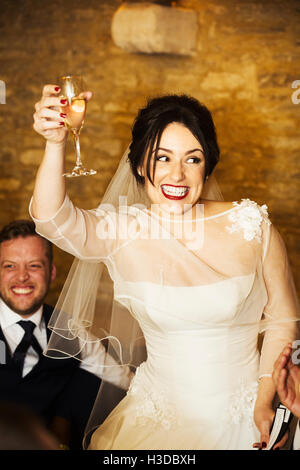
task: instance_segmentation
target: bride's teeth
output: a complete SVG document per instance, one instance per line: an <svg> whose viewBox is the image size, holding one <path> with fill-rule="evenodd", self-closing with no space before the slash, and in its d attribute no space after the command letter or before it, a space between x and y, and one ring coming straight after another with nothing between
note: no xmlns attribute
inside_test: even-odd
<svg viewBox="0 0 300 470"><path fill-rule="evenodd" d="M166 186L162 186L163 191L167 194L170 195L179 196L183 196L188 190L188 188L187 187L183 188L179 188Z"/></svg>

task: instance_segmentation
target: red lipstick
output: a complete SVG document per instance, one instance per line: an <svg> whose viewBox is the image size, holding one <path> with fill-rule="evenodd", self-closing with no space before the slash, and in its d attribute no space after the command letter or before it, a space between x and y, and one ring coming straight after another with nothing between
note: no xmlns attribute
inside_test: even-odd
<svg viewBox="0 0 300 470"><path fill-rule="evenodd" d="M179 200L184 199L187 195L189 191L189 187L185 186L166 185L162 185L161 188L161 190L164 196L165 197L171 200ZM172 192L171 194L171 190L168 194L164 188L176 188L178 189L178 193L181 193L180 188L184 188L184 190L183 194L176 194L176 189L173 194Z"/></svg>

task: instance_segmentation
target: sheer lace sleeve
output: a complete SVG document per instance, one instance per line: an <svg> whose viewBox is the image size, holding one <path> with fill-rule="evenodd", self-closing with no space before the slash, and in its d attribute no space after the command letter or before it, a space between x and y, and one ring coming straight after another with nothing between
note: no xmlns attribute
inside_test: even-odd
<svg viewBox="0 0 300 470"><path fill-rule="evenodd" d="M298 333L299 307L295 287L284 243L278 231L273 225L269 225L266 229L267 233L265 244L263 251L263 275L267 291L268 300L264 310L262 322L262 329L264 332L264 336L261 354L260 371L260 377L265 376L271 376L274 363L283 348L288 342L292 341L296 338Z"/></svg>
<svg viewBox="0 0 300 470"><path fill-rule="evenodd" d="M36 225L36 232L49 240L63 250L81 259L89 261L97 261L105 257L115 249L116 241L116 220L114 208L110 211L104 209L109 209L109 205L101 206L97 209L91 210L85 210L75 207L67 195L62 205L55 215L50 220L40 220L33 217L31 208L32 202L30 203L29 212Z"/></svg>

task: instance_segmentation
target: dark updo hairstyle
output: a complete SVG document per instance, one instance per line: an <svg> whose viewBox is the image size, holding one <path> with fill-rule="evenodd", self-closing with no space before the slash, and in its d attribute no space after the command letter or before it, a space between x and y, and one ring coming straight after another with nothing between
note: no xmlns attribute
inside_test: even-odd
<svg viewBox="0 0 300 470"><path fill-rule="evenodd" d="M138 183L144 184L145 180L143 176L139 175L138 170L143 164L148 149L147 164L147 176L153 185L156 159L154 160L153 173L150 177L150 163L152 152L156 154L163 131L169 124L175 122L180 123L187 127L190 131L200 143L204 151L205 163L205 177L211 174L219 159L219 150L215 128L210 111L202 104L192 97L185 95L168 95L151 99L144 108L140 109L133 126L132 133L132 141L128 156L132 171Z"/></svg>

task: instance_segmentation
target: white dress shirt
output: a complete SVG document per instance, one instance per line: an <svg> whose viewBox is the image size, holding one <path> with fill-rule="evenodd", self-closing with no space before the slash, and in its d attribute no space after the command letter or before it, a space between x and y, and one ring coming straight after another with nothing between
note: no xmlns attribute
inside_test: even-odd
<svg viewBox="0 0 300 470"><path fill-rule="evenodd" d="M14 312L0 299L0 325L12 355L24 336L24 329L17 323L21 320L25 320L20 315ZM42 319L42 315L43 307L41 306L38 311L31 315L28 319L37 325L33 333L42 349L45 349L47 342L47 338L45 322ZM28 374L31 370L39 361L39 355L30 345L25 357L22 375L23 377Z"/></svg>
<svg viewBox="0 0 300 470"><path fill-rule="evenodd" d="M0 325L12 355L24 336L24 329L17 323L21 320L26 320L18 314L11 310L1 298L0 301ZM103 374L103 367L98 364L103 364L106 352L104 346L99 342L88 344L81 353L81 359L79 367L101 378ZM35 313L27 318L37 325L33 333L41 347L43 351L47 344L47 334L45 322L42 317L43 307L42 305ZM116 374L116 368L112 367L111 372L108 376L106 371L105 378L119 387L126 389L128 386L132 377L132 374L129 368L117 368L118 372ZM39 354L30 346L26 354L24 362L22 377L28 374L39 361ZM116 363L113 358L109 356L105 361L106 364L115 365ZM88 362L84 362L85 358Z"/></svg>

